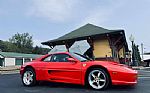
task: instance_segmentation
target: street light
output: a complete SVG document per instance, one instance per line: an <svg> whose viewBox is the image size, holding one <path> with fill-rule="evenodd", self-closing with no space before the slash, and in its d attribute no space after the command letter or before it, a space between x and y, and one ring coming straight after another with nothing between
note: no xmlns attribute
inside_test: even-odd
<svg viewBox="0 0 150 93"><path fill-rule="evenodd" d="M136 65L135 61L135 57L134 53L135 53L133 45L134 45L134 37L131 33L131 37L130 35L129 40L131 41L132 45L132 64L130 65L135 66Z"/></svg>

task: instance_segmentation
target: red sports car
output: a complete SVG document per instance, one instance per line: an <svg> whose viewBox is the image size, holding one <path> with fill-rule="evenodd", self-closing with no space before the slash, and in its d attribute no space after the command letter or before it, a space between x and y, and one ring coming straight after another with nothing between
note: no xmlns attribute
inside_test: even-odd
<svg viewBox="0 0 150 93"><path fill-rule="evenodd" d="M107 88L110 84L115 85L135 85L137 82L137 71L131 69L124 65L113 62L105 61L94 61L90 60L82 55L75 53L61 52L63 53L60 53L48 54L31 62L25 63L25 64L21 66L20 73L22 77L22 79L23 85L28 86L32 86L36 84L36 82L41 81L61 82L66 83L70 83L77 84L86 85L94 89L100 90L98 89L103 89Z"/></svg>

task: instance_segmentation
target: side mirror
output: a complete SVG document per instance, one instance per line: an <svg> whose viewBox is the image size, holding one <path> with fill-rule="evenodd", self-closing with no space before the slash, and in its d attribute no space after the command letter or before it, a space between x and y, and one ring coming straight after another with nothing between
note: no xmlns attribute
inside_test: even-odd
<svg viewBox="0 0 150 93"><path fill-rule="evenodd" d="M71 58L67 58L68 61L71 62L77 62L75 59Z"/></svg>

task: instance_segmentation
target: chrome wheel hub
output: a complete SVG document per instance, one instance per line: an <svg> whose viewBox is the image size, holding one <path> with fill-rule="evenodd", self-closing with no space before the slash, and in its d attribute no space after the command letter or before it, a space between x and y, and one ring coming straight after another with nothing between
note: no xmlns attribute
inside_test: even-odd
<svg viewBox="0 0 150 93"><path fill-rule="evenodd" d="M23 81L25 85L30 85L33 81L33 73L30 71L26 71L23 76Z"/></svg>
<svg viewBox="0 0 150 93"><path fill-rule="evenodd" d="M95 89L100 89L104 87L106 83L106 77L104 73L102 71L98 70L94 70L90 72L88 79L88 81L91 87L93 87Z"/></svg>

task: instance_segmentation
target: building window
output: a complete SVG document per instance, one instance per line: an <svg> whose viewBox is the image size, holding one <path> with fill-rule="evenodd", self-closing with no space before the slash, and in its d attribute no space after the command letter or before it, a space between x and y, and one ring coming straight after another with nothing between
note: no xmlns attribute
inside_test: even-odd
<svg viewBox="0 0 150 93"><path fill-rule="evenodd" d="M26 58L25 57L24 62L30 62L32 60L30 58Z"/></svg>
<svg viewBox="0 0 150 93"><path fill-rule="evenodd" d="M23 58L16 58L15 63L15 65L22 65L23 63Z"/></svg>
<svg viewBox="0 0 150 93"><path fill-rule="evenodd" d="M0 66L3 66L4 64L4 58L0 58Z"/></svg>

